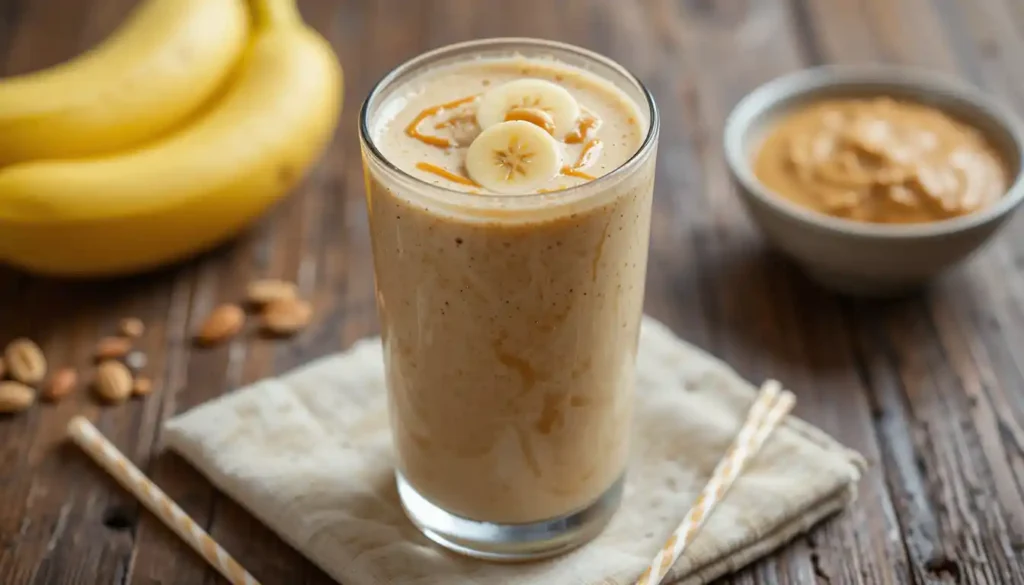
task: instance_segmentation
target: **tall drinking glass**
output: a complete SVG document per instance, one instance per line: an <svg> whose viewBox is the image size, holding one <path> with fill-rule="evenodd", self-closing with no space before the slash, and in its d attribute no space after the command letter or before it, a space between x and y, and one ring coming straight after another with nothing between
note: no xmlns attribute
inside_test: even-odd
<svg viewBox="0 0 1024 585"><path fill-rule="evenodd" d="M488 39L449 46L426 53L396 68L375 86L360 111L360 129L376 285L399 494L409 518L430 538L461 553L496 560L530 559L560 553L585 542L601 530L619 504L625 475L632 413L635 357L642 311L659 120L654 101L642 84L619 64L589 51L561 43L530 39ZM442 67L512 56L561 63L616 89L637 113L640 139L625 163L586 183L563 190L522 195L501 195L453 189L415 177L406 164L382 155L383 124L400 110L419 80Z"/></svg>

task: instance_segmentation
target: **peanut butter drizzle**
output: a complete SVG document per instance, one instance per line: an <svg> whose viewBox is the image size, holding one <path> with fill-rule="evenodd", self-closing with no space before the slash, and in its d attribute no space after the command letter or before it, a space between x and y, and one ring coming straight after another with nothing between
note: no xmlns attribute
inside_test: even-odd
<svg viewBox="0 0 1024 585"><path fill-rule="evenodd" d="M602 141L596 138L589 141L585 146L576 162L572 166L567 165L563 167L561 171L563 175L571 176L587 180L594 180L596 177L580 170L592 164L599 155L603 147Z"/></svg>
<svg viewBox="0 0 1024 585"><path fill-rule="evenodd" d="M427 144L444 148L455 146L454 142L450 138L423 134L419 130L419 126L427 119L445 110L452 109L471 102L477 98L479 94L469 96L441 104L429 107L421 111L410 123L405 130L406 134L410 137L421 141Z"/></svg>
<svg viewBox="0 0 1024 585"><path fill-rule="evenodd" d="M602 122L600 118L588 114L581 117L572 133L565 136L564 142L568 144L575 144L583 142L589 138L599 129Z"/></svg>
<svg viewBox="0 0 1024 585"><path fill-rule="evenodd" d="M597 177L567 166L562 169L562 175L575 177L580 178L586 180L593 180Z"/></svg>
<svg viewBox="0 0 1024 585"><path fill-rule="evenodd" d="M587 180L593 180L597 178L580 170L592 164L599 155L603 147L602 140L592 137L601 126L602 120L596 116L586 113L579 118L576 128L563 139L565 144L577 144L589 139L574 164L562 166L561 174ZM419 131L420 125L429 118L435 116L443 111L453 109L476 100L480 94L476 94L426 108L419 113L405 129L407 135L426 144L443 148L449 148L457 145L447 137L424 134ZM505 121L520 120L535 124L549 133L554 134L554 122L547 112L533 108L513 108L505 115ZM463 185L481 187L475 181L428 162L418 162L415 167L421 170ZM442 129L473 120L476 114L464 114L436 123L433 129ZM556 190L540 189L538 193L552 192Z"/></svg>
<svg viewBox="0 0 1024 585"><path fill-rule="evenodd" d="M417 169L437 175L441 177L460 184L476 187L481 187L475 181L452 172L431 163L425 162L420 162L415 165Z"/></svg>

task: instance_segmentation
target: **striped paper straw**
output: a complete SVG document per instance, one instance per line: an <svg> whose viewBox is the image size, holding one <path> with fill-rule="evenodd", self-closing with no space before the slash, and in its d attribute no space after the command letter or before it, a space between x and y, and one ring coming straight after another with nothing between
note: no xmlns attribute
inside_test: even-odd
<svg viewBox="0 0 1024 585"><path fill-rule="evenodd" d="M764 384L734 442L714 470L709 480L680 525L667 540L650 565L638 579L635 585L658 585L685 549L695 538L707 519L743 470L747 462L758 452L772 432L781 422L795 404L795 397L791 392L783 390L777 381L769 380Z"/></svg>
<svg viewBox="0 0 1024 585"><path fill-rule="evenodd" d="M186 542L233 585L260 585L257 581L158 487L154 484L122 454L85 418L76 415L68 425L68 436L123 486L134 495L167 526Z"/></svg>

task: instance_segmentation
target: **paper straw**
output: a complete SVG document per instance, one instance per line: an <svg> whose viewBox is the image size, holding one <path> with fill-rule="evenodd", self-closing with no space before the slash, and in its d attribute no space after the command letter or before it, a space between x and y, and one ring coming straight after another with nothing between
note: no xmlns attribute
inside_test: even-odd
<svg viewBox="0 0 1024 585"><path fill-rule="evenodd" d="M180 537L233 585L259 585L258 581L252 576L219 545L158 487L147 478L108 441L101 434L89 421L78 415L68 423L68 436L123 486L134 495L168 527Z"/></svg>
<svg viewBox="0 0 1024 585"><path fill-rule="evenodd" d="M667 540L650 565L638 579L635 585L658 585L685 549L695 538L707 519L743 470L747 462L758 452L772 432L795 405L795 396L790 392L783 390L777 381L769 380L763 386L735 440L714 470L710 478L682 522Z"/></svg>

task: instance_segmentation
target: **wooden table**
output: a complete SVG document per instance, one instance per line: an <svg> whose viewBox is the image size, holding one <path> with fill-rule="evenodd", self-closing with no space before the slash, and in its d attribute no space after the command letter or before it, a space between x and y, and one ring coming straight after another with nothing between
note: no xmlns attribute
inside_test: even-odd
<svg viewBox="0 0 1024 585"><path fill-rule="evenodd" d="M331 580L177 457L160 449L160 422L235 387L341 349L376 330L371 266L356 129L357 108L373 83L391 67L428 48L480 36L517 35L555 38L595 49L622 62L649 84L664 114L646 310L690 340L727 360L752 381L777 376L799 394L798 414L865 454L871 463L854 508L726 581L737 583L953 583L986 584L1024 583L1024 280L1024 233L1016 220L983 255L937 281L926 294L898 302L872 303L844 300L813 287L787 262L771 254L745 217L728 183L721 151L722 122L733 104L755 86L789 70L829 62L890 62L920 65L960 75L1024 112L1024 6L1017 0L704 0L515 0L305 0L304 15L332 41L343 61L346 78L345 112L331 150L298 192L240 240L186 264L143 276L105 282L73 283L40 279L7 270L0 275L0 343L22 334L39 340L53 363L86 367L95 339L112 331L120 317L136 314L149 324L142 345L158 389L149 399L110 409L101 408L83 391L63 403L0 420L0 584L192 585L221 582L216 574L85 457L62 442L64 426L73 414L84 413L266 584L330 584ZM3 0L0 4L0 70L13 74L56 63L94 43L111 30L136 0ZM285 344L246 338L220 350L195 350L188 339L214 303L237 299L247 281L264 275L295 279L317 307L316 324Z"/></svg>

